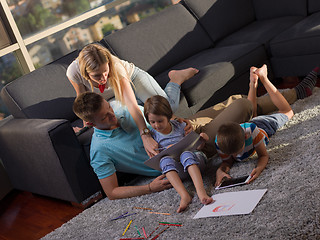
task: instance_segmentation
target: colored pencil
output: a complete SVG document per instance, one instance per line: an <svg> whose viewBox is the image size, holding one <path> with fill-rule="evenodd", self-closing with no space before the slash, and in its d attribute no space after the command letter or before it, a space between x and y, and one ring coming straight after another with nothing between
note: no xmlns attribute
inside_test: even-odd
<svg viewBox="0 0 320 240"><path fill-rule="evenodd" d="M141 235L136 225L135 227L139 235L140 237Z"/></svg>
<svg viewBox="0 0 320 240"><path fill-rule="evenodd" d="M172 215L170 213L166 213L156 212L148 212L151 214L157 214L168 215Z"/></svg>
<svg viewBox="0 0 320 240"><path fill-rule="evenodd" d="M125 214L113 219L110 220L112 221L123 218L133 215L137 214L138 213L133 213L131 214L125 215Z"/></svg>
<svg viewBox="0 0 320 240"><path fill-rule="evenodd" d="M178 223L164 222L159 222L160 225L160 223L165 224L171 224L178 225L182 225L182 223Z"/></svg>
<svg viewBox="0 0 320 240"><path fill-rule="evenodd" d="M179 224L171 224L159 223L159 225L163 225L172 226L179 226L180 227L184 225Z"/></svg>
<svg viewBox="0 0 320 240"><path fill-rule="evenodd" d="M169 228L171 228L169 226L167 227L160 232L153 238L150 240L155 240L157 238L165 231Z"/></svg>
<svg viewBox="0 0 320 240"><path fill-rule="evenodd" d="M123 232L122 236L125 234L132 222L132 219L127 226L124 232Z"/></svg>
<svg viewBox="0 0 320 240"><path fill-rule="evenodd" d="M129 213L127 212L115 218L111 219L111 221L116 220L123 217L125 215Z"/></svg>
<svg viewBox="0 0 320 240"><path fill-rule="evenodd" d="M143 232L145 236L146 239L147 237L144 227L142 227Z"/></svg>
<svg viewBox="0 0 320 240"><path fill-rule="evenodd" d="M149 238L159 227L160 226L156 227L156 229L149 234L147 238Z"/></svg>
<svg viewBox="0 0 320 240"><path fill-rule="evenodd" d="M133 207L136 209L150 210L152 211L154 209L149 208L137 207Z"/></svg>
<svg viewBox="0 0 320 240"><path fill-rule="evenodd" d="M143 239L145 238L120 238L120 240L134 240Z"/></svg>

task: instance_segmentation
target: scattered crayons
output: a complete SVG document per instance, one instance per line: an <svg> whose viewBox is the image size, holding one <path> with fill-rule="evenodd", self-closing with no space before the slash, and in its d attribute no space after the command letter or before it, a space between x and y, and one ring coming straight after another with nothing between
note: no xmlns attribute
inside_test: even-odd
<svg viewBox="0 0 320 240"><path fill-rule="evenodd" d="M167 224L171 224L178 225L182 225L182 223L178 223L164 222L160 222L158 223Z"/></svg>
<svg viewBox="0 0 320 240"><path fill-rule="evenodd" d="M141 238L143 237L139 238L120 238L120 240L133 240L144 239L146 238Z"/></svg>
<svg viewBox="0 0 320 240"><path fill-rule="evenodd" d="M142 227L142 228L145 238L147 238L147 237L144 227Z"/></svg>

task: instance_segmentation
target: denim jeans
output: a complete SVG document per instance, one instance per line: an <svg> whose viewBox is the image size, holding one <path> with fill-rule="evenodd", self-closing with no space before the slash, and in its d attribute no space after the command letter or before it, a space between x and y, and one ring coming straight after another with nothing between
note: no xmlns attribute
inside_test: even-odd
<svg viewBox="0 0 320 240"><path fill-rule="evenodd" d="M169 82L166 86L164 90L163 90L152 76L148 73L144 71L137 67L135 67L134 71L131 77L131 81L133 82L135 95L139 104L143 105L146 100L150 97L156 95L160 95L164 97L168 100L174 113L178 109L179 105L180 97L180 85L176 84L177 83Z"/></svg>

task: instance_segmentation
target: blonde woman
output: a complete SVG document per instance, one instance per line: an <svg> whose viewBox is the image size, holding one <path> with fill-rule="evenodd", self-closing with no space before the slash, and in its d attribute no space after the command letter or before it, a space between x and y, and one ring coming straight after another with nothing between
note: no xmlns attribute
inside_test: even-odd
<svg viewBox="0 0 320 240"><path fill-rule="evenodd" d="M140 131L142 140L146 151L150 157L158 153L155 150L158 146L151 136L149 130L146 125L143 115L138 106L138 101L145 102L147 98L156 95L164 96L169 102L173 110L177 110L179 104L181 84L196 74L198 70L194 68L189 68L182 70L173 70L168 73L170 81L164 90L159 86L155 79L146 72L138 68L132 63L122 60L111 54L108 49L98 44L90 44L82 49L77 59L70 64L67 70L67 76L78 96L82 93L89 91L95 92L101 94L106 100L110 101L113 97L127 107L129 111Z"/></svg>

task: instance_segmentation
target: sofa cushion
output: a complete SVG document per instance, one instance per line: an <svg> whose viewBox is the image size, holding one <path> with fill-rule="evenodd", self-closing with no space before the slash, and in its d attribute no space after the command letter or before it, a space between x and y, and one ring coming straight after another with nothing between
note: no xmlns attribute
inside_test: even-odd
<svg viewBox="0 0 320 240"><path fill-rule="evenodd" d="M271 52L273 57L287 57L292 56L307 55L316 53L320 53L320 12L313 14L306 18L287 30L277 36L270 42L270 46Z"/></svg>
<svg viewBox="0 0 320 240"><path fill-rule="evenodd" d="M308 0L308 13L311 14L315 12L320 11L320 1L318 0Z"/></svg>
<svg viewBox="0 0 320 240"><path fill-rule="evenodd" d="M103 39L104 43L110 48L122 59L132 62L137 66L153 75L157 75L165 70L200 51L210 47L213 43L209 37L196 20L180 3L169 7L158 13L152 16L130 25L125 28L107 36Z"/></svg>
<svg viewBox="0 0 320 240"><path fill-rule="evenodd" d="M256 15L257 20L260 20L280 17L287 16L306 16L307 14L307 0L253 0L253 3Z"/></svg>
<svg viewBox="0 0 320 240"><path fill-rule="evenodd" d="M236 78L249 70L250 67L257 64L265 62L267 58L264 48L262 45L254 43L249 43L245 44L242 44L210 49L201 52L173 67L173 69L181 69L192 66L200 70L200 72L186 82L182 84L182 91L187 100L189 107L196 105L201 107L212 95L229 81ZM167 71L156 77L156 79L163 88L169 80L167 76ZM195 109L196 111L200 109Z"/></svg>
<svg viewBox="0 0 320 240"><path fill-rule="evenodd" d="M209 34L213 41L217 41L226 36L254 21L255 19L254 9L251 0L189 0L185 0L184 3L187 8L198 18L201 24L206 30Z"/></svg>
<svg viewBox="0 0 320 240"><path fill-rule="evenodd" d="M270 40L277 35L295 24L304 18L301 16L294 16L290 17L284 17L272 19L264 20L260 20L253 22L232 34L223 39L215 45L218 47L244 43L253 42L264 44L268 48Z"/></svg>
<svg viewBox="0 0 320 240"><path fill-rule="evenodd" d="M2 98L12 115L16 118L29 118L52 119L66 119L72 122L77 118L72 110L72 106L76 93L66 76L66 68L62 65L54 62L23 76L8 84L2 89L1 94Z"/></svg>

